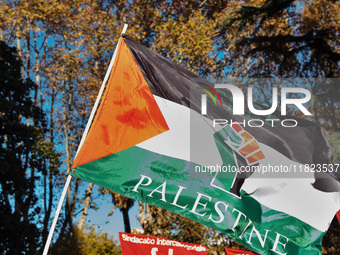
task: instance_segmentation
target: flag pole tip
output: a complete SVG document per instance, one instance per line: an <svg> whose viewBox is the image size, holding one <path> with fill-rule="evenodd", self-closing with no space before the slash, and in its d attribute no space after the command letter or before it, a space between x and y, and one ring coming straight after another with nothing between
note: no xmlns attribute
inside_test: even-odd
<svg viewBox="0 0 340 255"><path fill-rule="evenodd" d="M126 31L128 27L128 25L129 24L125 23L122 31L121 36L125 35Z"/></svg>

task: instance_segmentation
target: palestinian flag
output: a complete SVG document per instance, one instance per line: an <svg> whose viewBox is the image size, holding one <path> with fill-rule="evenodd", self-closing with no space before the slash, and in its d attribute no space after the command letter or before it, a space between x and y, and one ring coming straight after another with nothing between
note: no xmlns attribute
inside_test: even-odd
<svg viewBox="0 0 340 255"><path fill-rule="evenodd" d="M223 232L238 242L261 254L321 254L321 239L340 206L340 191L338 181L327 173L304 172L302 178L290 178L291 176L262 175L264 166L287 166L291 171L313 164L328 164L331 151L318 126L306 120L288 117L298 122L299 126L291 127L265 125L260 128L253 128L243 123L259 116L250 115L233 115L229 107L232 103L232 97L228 91L217 91L212 83L197 76L157 54L127 37L120 37L116 57L105 91L89 132L73 164L72 175L119 193L125 196L163 208ZM222 118L235 120L239 124L227 125L214 125L214 120ZM201 114L201 104L202 94L211 94L206 98L208 111L206 115ZM282 119L281 115L272 117L276 119ZM241 168L253 170L240 172ZM212 171L221 168L220 172Z"/></svg>

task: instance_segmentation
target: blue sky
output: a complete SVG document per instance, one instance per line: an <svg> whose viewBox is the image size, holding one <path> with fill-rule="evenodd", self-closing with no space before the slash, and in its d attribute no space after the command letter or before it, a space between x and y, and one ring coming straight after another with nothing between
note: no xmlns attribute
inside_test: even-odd
<svg viewBox="0 0 340 255"><path fill-rule="evenodd" d="M89 208L88 215L86 222L88 226L94 225L98 226L96 229L98 234L100 231L108 233L115 240L119 241L119 232L124 232L123 216L119 209L115 209L112 200L111 195L99 195L98 188L100 188L96 185L94 185L92 194L91 198L95 198L95 202L100 209L96 210ZM133 207L130 209L129 214L131 229L138 228L142 228L136 216L139 214L138 202L136 201ZM80 190L78 194L84 194L88 183L84 181L84 189ZM78 213L74 219L74 224L77 224L80 218L81 213ZM108 215L112 209L114 212L110 217ZM77 204L82 208L82 203L81 205Z"/></svg>

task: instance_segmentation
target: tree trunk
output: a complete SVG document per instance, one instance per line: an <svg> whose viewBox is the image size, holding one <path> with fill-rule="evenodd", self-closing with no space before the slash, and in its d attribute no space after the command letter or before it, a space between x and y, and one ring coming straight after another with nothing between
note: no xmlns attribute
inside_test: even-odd
<svg viewBox="0 0 340 255"><path fill-rule="evenodd" d="M143 202L139 201L138 200L139 209L139 213L137 217L137 218L143 229L144 229L144 228L146 224L145 211L144 209Z"/></svg>
<svg viewBox="0 0 340 255"><path fill-rule="evenodd" d="M78 226L79 229L83 229L83 228L85 224L86 218L88 214L88 208L90 203L92 190L93 188L93 183L89 183L88 187L85 193L85 197L83 205L83 209L81 217L79 221Z"/></svg>
<svg viewBox="0 0 340 255"><path fill-rule="evenodd" d="M70 138L69 140L70 134L70 112L68 107L68 103L69 103L68 97L70 97L70 93L67 89L67 80L62 80L62 126L64 134L64 142L66 154L66 162L67 174L69 174L71 166L71 157ZM70 227L72 227L72 222L73 218L72 211L72 207L71 202L72 204L71 195L71 184L67 189L66 201L65 212L65 216L66 218L69 222Z"/></svg>
<svg viewBox="0 0 340 255"><path fill-rule="evenodd" d="M49 168L48 173L44 175L45 180L44 185L44 211L45 213L43 223L43 243L45 243L48 234L49 222L51 215L53 203L53 193L54 195L53 188L53 173L54 163L50 157L48 161ZM51 143L54 144L54 110L55 99L56 95L54 87L52 85L51 90L51 94L50 113L49 134Z"/></svg>
<svg viewBox="0 0 340 255"><path fill-rule="evenodd" d="M124 223L125 232L127 233L131 233L130 221L129 220L128 209L126 208L124 208L120 211L122 211Z"/></svg>
<svg viewBox="0 0 340 255"><path fill-rule="evenodd" d="M17 28L16 35L16 42L17 52L20 59L21 59L22 54L21 43L19 35L20 30L18 26Z"/></svg>

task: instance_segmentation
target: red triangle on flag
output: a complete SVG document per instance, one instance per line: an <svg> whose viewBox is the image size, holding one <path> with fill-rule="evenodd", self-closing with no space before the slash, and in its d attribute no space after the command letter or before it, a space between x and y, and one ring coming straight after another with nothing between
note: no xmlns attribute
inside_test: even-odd
<svg viewBox="0 0 340 255"><path fill-rule="evenodd" d="M124 41L120 40L115 61L104 93L89 132L82 146L73 163L72 168L104 157L131 147L168 130L168 126L143 75L130 51Z"/></svg>

